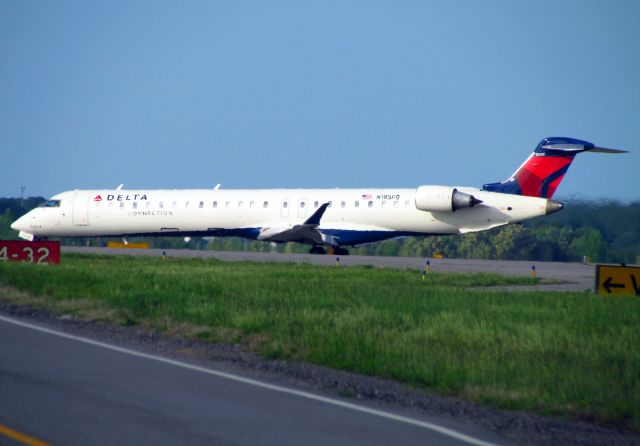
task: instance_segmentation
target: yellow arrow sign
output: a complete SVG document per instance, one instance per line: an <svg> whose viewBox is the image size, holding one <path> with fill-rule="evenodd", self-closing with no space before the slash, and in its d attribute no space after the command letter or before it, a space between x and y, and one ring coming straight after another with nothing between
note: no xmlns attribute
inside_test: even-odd
<svg viewBox="0 0 640 446"><path fill-rule="evenodd" d="M596 264L596 279L595 283L596 293L602 296L625 295L636 296L640 296L640 266L608 265L604 265Z"/></svg>

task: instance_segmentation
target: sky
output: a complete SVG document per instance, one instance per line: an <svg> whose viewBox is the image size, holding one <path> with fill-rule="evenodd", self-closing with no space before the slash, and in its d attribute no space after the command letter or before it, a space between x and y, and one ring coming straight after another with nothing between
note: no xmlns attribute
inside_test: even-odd
<svg viewBox="0 0 640 446"><path fill-rule="evenodd" d="M25 186L25 196L50 196L66 190L125 187L138 189L169 188L257 188L414 187L431 184L477 187L509 177L545 136L569 136L632 152L624 155L580 154L553 198L640 200L640 2L636 1L273 1L61 1L3 0L0 11L0 197L18 197Z"/></svg>

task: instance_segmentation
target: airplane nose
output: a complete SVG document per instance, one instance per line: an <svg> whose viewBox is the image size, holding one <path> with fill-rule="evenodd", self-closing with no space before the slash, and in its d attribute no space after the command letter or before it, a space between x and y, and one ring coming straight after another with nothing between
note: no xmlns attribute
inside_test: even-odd
<svg viewBox="0 0 640 446"><path fill-rule="evenodd" d="M26 231L27 226L26 215L19 218L10 225L11 228L17 231Z"/></svg>
<svg viewBox="0 0 640 446"><path fill-rule="evenodd" d="M22 219L19 219L15 221L10 225L11 229L19 231L21 230L20 221Z"/></svg>

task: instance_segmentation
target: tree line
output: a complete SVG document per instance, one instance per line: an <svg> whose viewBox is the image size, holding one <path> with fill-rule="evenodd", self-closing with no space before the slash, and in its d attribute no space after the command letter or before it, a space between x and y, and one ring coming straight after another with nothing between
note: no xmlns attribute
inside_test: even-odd
<svg viewBox="0 0 640 446"><path fill-rule="evenodd" d="M351 254L422 257L433 257L439 255L449 258L465 258L552 261L581 261L587 256L592 262L631 263L640 263L640 201L625 203L609 201L568 200L563 211L549 216L528 221L520 225L509 225L487 231L462 235L419 238L411 237L384 241L351 249ZM131 239L131 241L147 241L152 247L272 252L306 253L310 247L293 243L277 244L233 238L192 238L186 241L182 238L162 237L156 238ZM11 222L45 200L41 197L31 197L26 199L0 198L0 239L17 239L17 232L10 228ZM106 244L107 239L85 238L70 238L61 240L64 245L87 245Z"/></svg>

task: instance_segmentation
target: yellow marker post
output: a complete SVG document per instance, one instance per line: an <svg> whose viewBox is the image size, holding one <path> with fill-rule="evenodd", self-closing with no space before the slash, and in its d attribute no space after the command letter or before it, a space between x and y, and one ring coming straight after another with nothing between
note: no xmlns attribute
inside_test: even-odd
<svg viewBox="0 0 640 446"><path fill-rule="evenodd" d="M430 271L430 260L427 259L425 265L425 274L428 274Z"/></svg>
<svg viewBox="0 0 640 446"><path fill-rule="evenodd" d="M536 277L536 269L535 265L532 265L531 270L531 276L534 280Z"/></svg>
<svg viewBox="0 0 640 446"><path fill-rule="evenodd" d="M12 429L4 425L0 424L0 436L8 438L22 444L29 446L50 446L50 444L40 440L18 431Z"/></svg>
<svg viewBox="0 0 640 446"><path fill-rule="evenodd" d="M122 249L120 248L137 249L148 249L150 244L146 243L125 243L112 241L108 241L107 243L107 247L110 248L117 248Z"/></svg>
<svg viewBox="0 0 640 446"><path fill-rule="evenodd" d="M595 292L601 296L636 296L640 297L640 266L612 265L603 265L597 264L596 269Z"/></svg>
<svg viewBox="0 0 640 446"><path fill-rule="evenodd" d="M336 267L340 267L340 258L338 257L336 257Z"/></svg>

